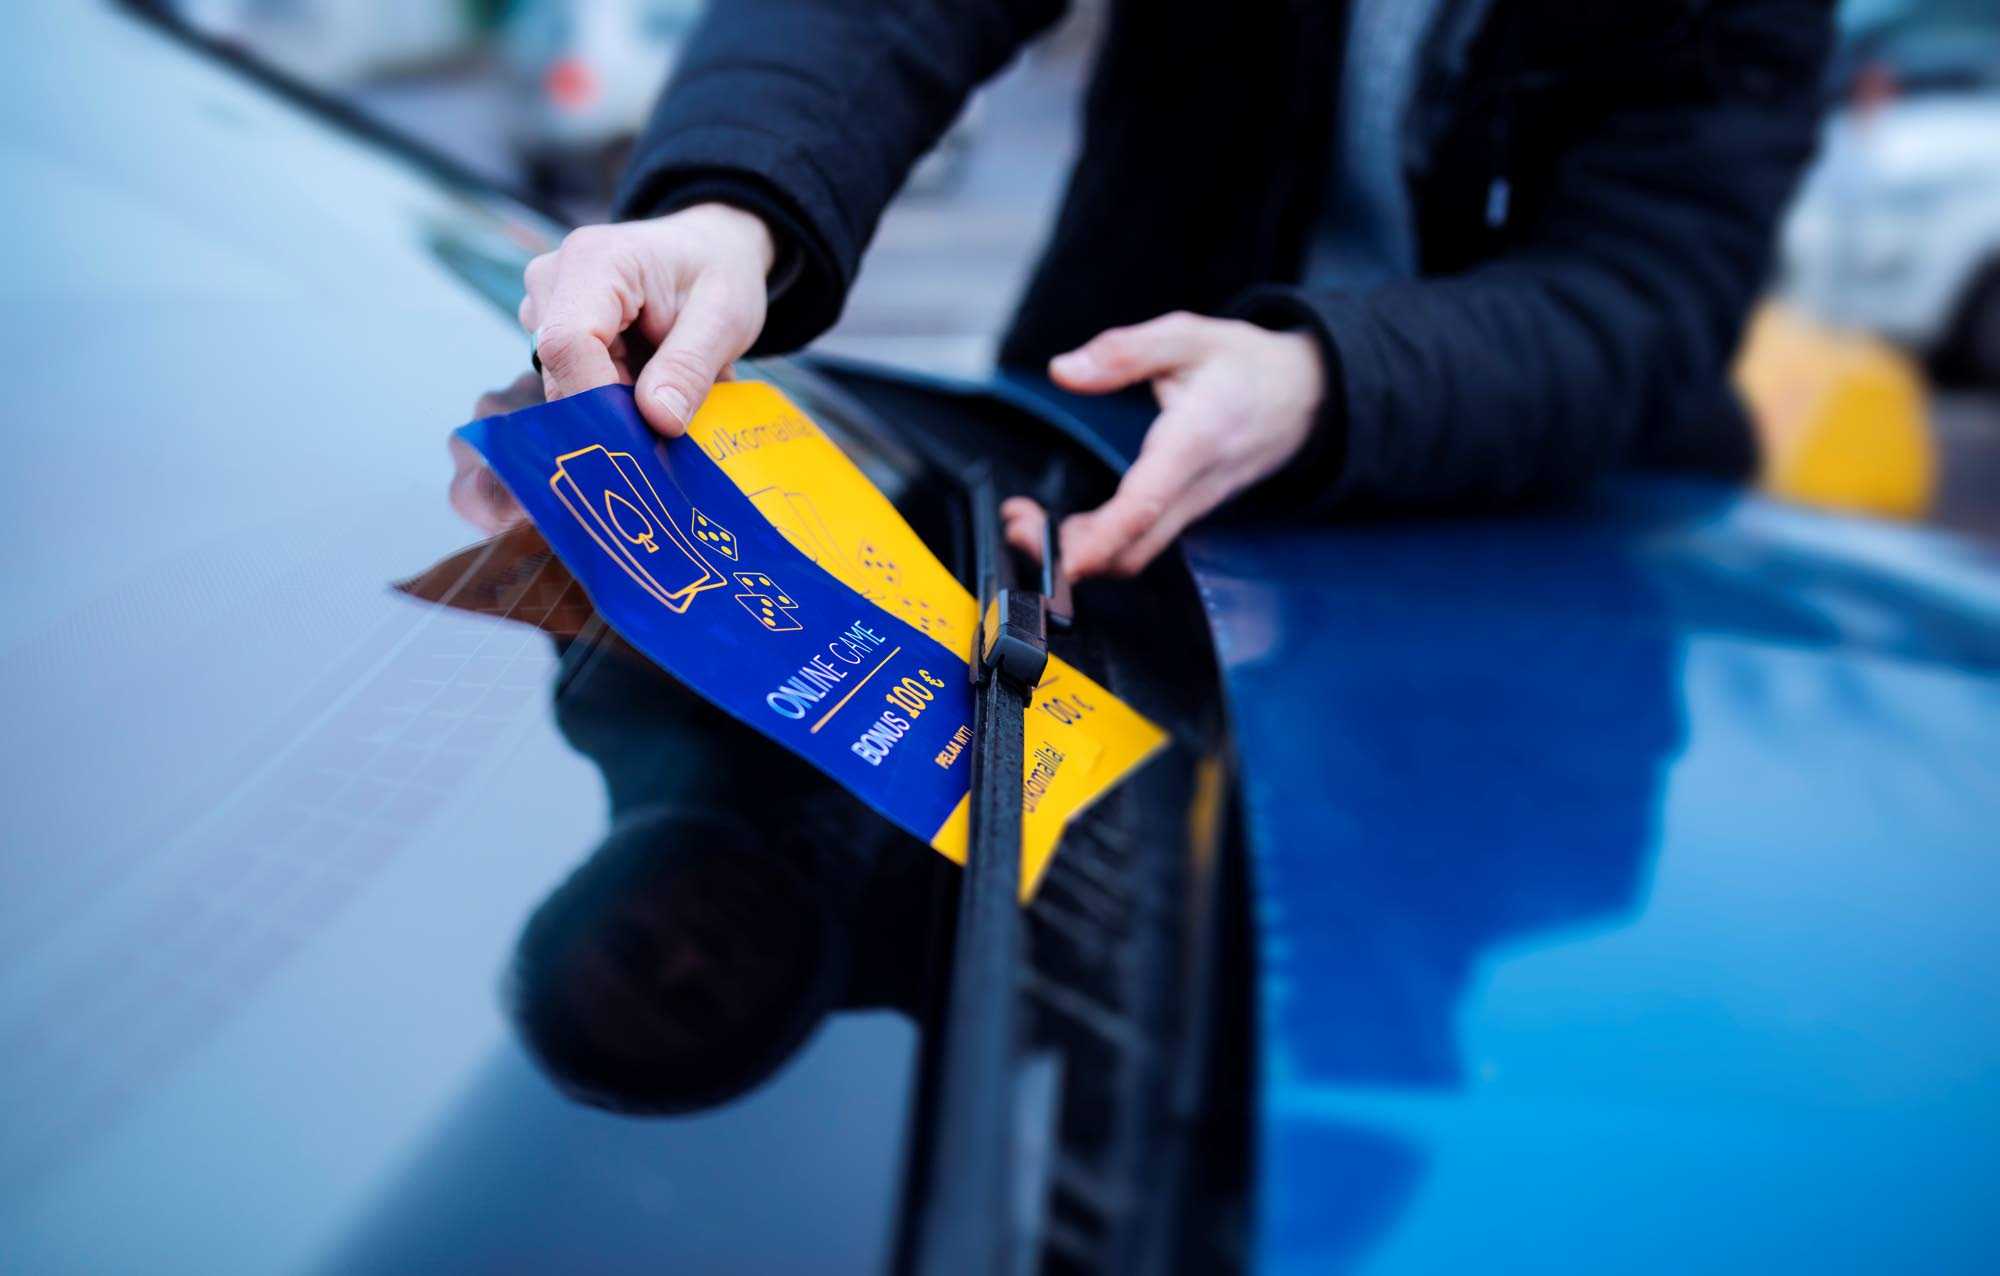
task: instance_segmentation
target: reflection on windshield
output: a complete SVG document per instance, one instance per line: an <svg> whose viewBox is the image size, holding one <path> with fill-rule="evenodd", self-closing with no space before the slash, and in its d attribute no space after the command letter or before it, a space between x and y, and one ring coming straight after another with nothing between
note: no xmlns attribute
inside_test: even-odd
<svg viewBox="0 0 2000 1276"><path fill-rule="evenodd" d="M1256 570L1269 540L1207 535L1198 551L1218 609L1220 645L1238 683L1252 816L1274 847L1260 889L1293 919L1283 954L1266 954L1267 978L1296 987L1271 1010L1287 1048L1275 1103L1317 1112L1322 1119L1279 1121L1263 1162L1268 1183L1299 1185L1269 1205L1277 1250L1323 1257L1326 1271L1353 1267L1391 1230L1427 1175L1423 1151L1402 1136L1315 1106L1352 1092L1458 1089L1469 1081L1461 1014L1482 969L1506 946L1580 926L1611 923L1640 907L1655 845L1664 776L1686 736L1678 690L1681 653L1664 601L1615 543L1576 541L1541 550L1521 537L1485 538L1461 528L1435 532L1390 529L1301 544L1299 571L1315 588L1276 588ZM1313 767L1325 797L1308 805L1255 784L1278 765L1260 754L1263 741L1319 740ZM1321 656L1309 694L1300 694L1295 655L1305 641Z"/></svg>
<svg viewBox="0 0 2000 1276"><path fill-rule="evenodd" d="M539 239L519 222L486 223L463 219L453 222L435 219L423 229L422 240L439 263L504 314L515 315L524 296L524 271L530 257L553 246L553 242Z"/></svg>
<svg viewBox="0 0 2000 1276"><path fill-rule="evenodd" d="M921 997L930 894L945 864L798 758L687 690L605 629L534 527L523 523L452 556L396 588L415 598L542 627L561 651L555 713L565 739L600 769L609 799L608 828L580 865L537 907L519 937L506 987L507 1004L527 1050L559 1090L582 1103L630 1114L683 1113L721 1105L758 1086L804 1045L830 1010L885 1007L914 1014Z"/></svg>
<svg viewBox="0 0 2000 1276"><path fill-rule="evenodd" d="M622 813L591 857L540 906L520 938L511 979L511 1009L531 1054L565 1093L595 1106L632 1113L670 1113L712 1106L753 1085L790 1054L825 1013L835 985L826 902L782 854L774 854L747 823L707 812L656 807Z"/></svg>
<svg viewBox="0 0 2000 1276"><path fill-rule="evenodd" d="M941 863L796 757L694 696L619 641L587 658L557 704L565 736L602 769L612 801L611 828L596 850L536 911L520 937L511 982L511 1006L529 1049L565 1093L620 1111L660 1113L711 1107L757 1085L796 1051L831 1009L883 1007L915 1010L929 883Z"/></svg>

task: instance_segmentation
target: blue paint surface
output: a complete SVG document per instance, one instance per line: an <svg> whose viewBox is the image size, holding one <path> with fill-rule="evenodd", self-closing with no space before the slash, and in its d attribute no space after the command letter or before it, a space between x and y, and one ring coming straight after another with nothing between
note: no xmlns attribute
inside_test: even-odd
<svg viewBox="0 0 2000 1276"><path fill-rule="evenodd" d="M1720 485L1633 476L1562 512L1291 527L1200 528L1182 542L1216 641L1249 839L1258 968L1257 1268L1279 1273L1497 1271L1990 1271L2000 1264L1990 1187L2000 1176L2000 555L1944 533L1788 508ZM1117 469L1136 457L1155 410L1141 395L1088 399L1011 369L990 393L1041 418Z"/></svg>
<svg viewBox="0 0 2000 1276"><path fill-rule="evenodd" d="M1260 1258L1267 1271L1762 1270L1803 1260L1831 1270L1992 1270L2000 1254L1988 1193L2000 1165L2000 919L2000 570L1990 553L1927 533L1809 514L1703 487L1631 480L1568 515L1301 531L1208 531L1187 547L1218 639L1252 839L1260 966Z"/></svg>

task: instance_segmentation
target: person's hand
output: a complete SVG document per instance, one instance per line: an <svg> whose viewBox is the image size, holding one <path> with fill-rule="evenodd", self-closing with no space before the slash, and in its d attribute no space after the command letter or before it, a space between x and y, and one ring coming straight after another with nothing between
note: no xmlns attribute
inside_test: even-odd
<svg viewBox="0 0 2000 1276"><path fill-rule="evenodd" d="M449 503L460 516L487 535L495 535L527 519L524 510L478 452L453 433L447 439L455 470L449 488ZM472 413L475 419L512 412L544 401L542 378L528 371L504 388L487 391L477 399Z"/></svg>
<svg viewBox="0 0 2000 1276"><path fill-rule="evenodd" d="M519 310L520 323L535 336L547 398L556 399L615 382L634 383L636 404L649 426L669 437L681 435L720 372L753 344L765 320L766 280L775 256L774 238L760 217L727 205L710 202L649 220L583 227L571 233L556 251L535 258L525 269L526 295ZM633 367L642 350L653 351L641 367Z"/></svg>
<svg viewBox="0 0 2000 1276"><path fill-rule="evenodd" d="M1106 393L1149 380L1162 410L1112 498L1098 509L1066 517L1058 532L1064 571L1074 580L1096 575L1130 576L1140 571L1194 521L1279 468L1303 447L1324 393L1324 372L1315 342L1304 334L1270 331L1245 322L1174 313L1136 326L1105 331L1081 348L1051 360L1050 373L1057 385L1082 394ZM1017 495L1001 505L1008 542L1038 559L1047 516L1035 501Z"/></svg>

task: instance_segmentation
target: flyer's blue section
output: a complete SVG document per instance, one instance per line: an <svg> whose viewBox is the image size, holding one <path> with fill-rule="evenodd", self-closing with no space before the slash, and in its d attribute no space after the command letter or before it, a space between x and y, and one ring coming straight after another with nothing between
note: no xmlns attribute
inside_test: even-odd
<svg viewBox="0 0 2000 1276"><path fill-rule="evenodd" d="M965 660L821 570L778 532L691 439L661 440L640 419L627 386L610 386L461 427L459 435L484 455L588 593L600 613L630 643L702 695L822 768L888 818L926 841L934 836L969 788L965 754L946 745L971 722L972 700Z"/></svg>

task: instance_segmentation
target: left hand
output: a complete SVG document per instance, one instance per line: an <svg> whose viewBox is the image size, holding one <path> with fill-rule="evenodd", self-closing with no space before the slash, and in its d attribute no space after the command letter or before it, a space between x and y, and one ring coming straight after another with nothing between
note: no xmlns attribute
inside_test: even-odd
<svg viewBox="0 0 2000 1276"><path fill-rule="evenodd" d="M1108 330L1078 349L1050 361L1051 379L1072 392L1099 395L1150 380L1161 411L1112 498L1099 508L1066 518L1058 531L1064 571L1074 580L1096 575L1135 576L1190 524L1286 464L1304 445L1326 388L1321 358L1313 339L1300 333L1270 331L1248 323L1177 312L1135 326ZM1047 515L1035 501L1016 495L1001 505L1008 542L1038 559Z"/></svg>

